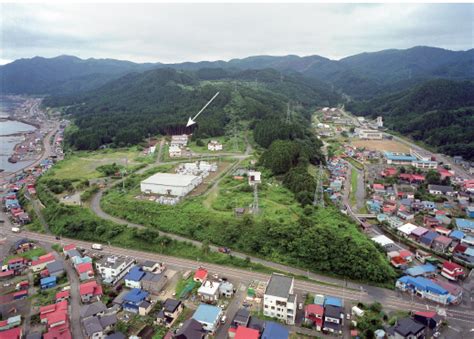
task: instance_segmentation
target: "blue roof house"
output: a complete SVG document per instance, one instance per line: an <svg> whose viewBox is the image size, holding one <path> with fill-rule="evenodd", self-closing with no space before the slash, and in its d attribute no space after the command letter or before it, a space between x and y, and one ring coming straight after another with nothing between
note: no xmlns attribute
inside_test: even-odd
<svg viewBox="0 0 474 339"><path fill-rule="evenodd" d="M122 306L124 310L133 313L137 314L139 310L139 305L148 298L149 294L148 292L137 288L133 288L131 291L124 296Z"/></svg>
<svg viewBox="0 0 474 339"><path fill-rule="evenodd" d="M434 231L430 231L421 236L420 238L420 242L425 245L429 247L431 247L432 244L435 238L436 238L440 235L436 232Z"/></svg>
<svg viewBox="0 0 474 339"><path fill-rule="evenodd" d="M444 305L449 304L452 297L448 291L442 287L431 280L427 279L423 277L419 277L403 276L397 280L396 285L397 288L403 291L409 291L418 295L422 297Z"/></svg>
<svg viewBox="0 0 474 339"><path fill-rule="evenodd" d="M209 332L214 333L219 323L220 319L222 315L222 308L211 305L205 304L200 304L194 313L192 318L202 324L204 329Z"/></svg>
<svg viewBox="0 0 474 339"><path fill-rule="evenodd" d="M51 277L42 278L40 281L41 290L42 289L47 289L55 287L57 282L57 277L55 276L49 276Z"/></svg>
<svg viewBox="0 0 474 339"><path fill-rule="evenodd" d="M474 232L474 221L469 220L465 219L457 218L455 219L457 228L458 228L462 230Z"/></svg>
<svg viewBox="0 0 474 339"><path fill-rule="evenodd" d="M289 337L289 333L288 329L280 324L276 323L277 322L266 321L265 324L265 328L262 334L261 339L288 339Z"/></svg>
<svg viewBox="0 0 474 339"><path fill-rule="evenodd" d="M326 296L325 299L324 306L332 305L333 306L342 307L343 305L342 299L336 297L330 296Z"/></svg>
<svg viewBox="0 0 474 339"><path fill-rule="evenodd" d="M141 281L145 274L145 272L138 266L133 266L124 278L126 287L133 288L141 288Z"/></svg>
<svg viewBox="0 0 474 339"><path fill-rule="evenodd" d="M474 218L474 206L467 206L466 209L466 215L470 218Z"/></svg>
<svg viewBox="0 0 474 339"><path fill-rule="evenodd" d="M450 238L457 240L461 240L463 239L465 235L464 232L463 232L459 230L453 230L449 235Z"/></svg>
<svg viewBox="0 0 474 339"><path fill-rule="evenodd" d="M435 275L437 270L435 266L431 264L423 264L425 265L420 265L409 268L404 272L410 276L415 277L421 276L426 277L427 277Z"/></svg>

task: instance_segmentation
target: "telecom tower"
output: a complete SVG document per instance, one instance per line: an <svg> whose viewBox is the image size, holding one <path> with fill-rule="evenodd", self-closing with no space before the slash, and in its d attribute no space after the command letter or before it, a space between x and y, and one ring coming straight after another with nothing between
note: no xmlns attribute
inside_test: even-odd
<svg viewBox="0 0 474 339"><path fill-rule="evenodd" d="M323 179L323 168L321 163L320 162L319 170L317 178L317 182L315 191L314 195L313 206L319 206L324 208L324 197L322 181Z"/></svg>
<svg viewBox="0 0 474 339"><path fill-rule="evenodd" d="M287 105L286 123L289 124L291 121L291 117L290 102L288 102Z"/></svg>

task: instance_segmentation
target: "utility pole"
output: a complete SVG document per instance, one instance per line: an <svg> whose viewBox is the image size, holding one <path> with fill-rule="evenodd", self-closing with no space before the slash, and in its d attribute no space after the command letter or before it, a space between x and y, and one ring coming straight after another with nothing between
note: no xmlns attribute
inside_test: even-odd
<svg viewBox="0 0 474 339"><path fill-rule="evenodd" d="M288 102L287 105L286 123L289 124L291 120L290 102Z"/></svg>
<svg viewBox="0 0 474 339"><path fill-rule="evenodd" d="M323 179L323 170L322 165L320 162L319 171L317 177L317 182L315 191L314 195L313 206L319 206L324 208L324 197L322 181Z"/></svg>

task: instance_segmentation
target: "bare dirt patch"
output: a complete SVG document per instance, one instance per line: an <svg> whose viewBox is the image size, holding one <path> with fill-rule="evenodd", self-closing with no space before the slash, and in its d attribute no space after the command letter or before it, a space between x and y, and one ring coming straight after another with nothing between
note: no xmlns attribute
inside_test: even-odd
<svg viewBox="0 0 474 339"><path fill-rule="evenodd" d="M363 147L369 150L378 151L404 152L409 152L409 147L397 141L393 140L354 140L350 143L355 147Z"/></svg>

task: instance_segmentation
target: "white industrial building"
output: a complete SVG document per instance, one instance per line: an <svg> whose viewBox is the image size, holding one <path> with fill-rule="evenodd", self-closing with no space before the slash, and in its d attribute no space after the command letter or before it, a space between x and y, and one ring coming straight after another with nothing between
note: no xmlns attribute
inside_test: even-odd
<svg viewBox="0 0 474 339"><path fill-rule="evenodd" d="M182 135L173 135L171 138L171 146L174 146L183 147L187 146L188 140L188 135L184 134Z"/></svg>
<svg viewBox="0 0 474 339"><path fill-rule="evenodd" d="M223 149L223 145L219 142L216 140L211 140L208 144L207 146L209 151L221 151Z"/></svg>
<svg viewBox="0 0 474 339"><path fill-rule="evenodd" d="M360 139L375 140L382 140L383 138L383 132L378 131L374 130L363 129L359 129L356 131L359 136Z"/></svg>
<svg viewBox="0 0 474 339"><path fill-rule="evenodd" d="M186 195L202 182L202 178L198 176L193 175L189 175L166 173L157 173L146 179L141 182L140 185L141 190L143 193L175 196L182 197Z"/></svg>
<svg viewBox="0 0 474 339"><path fill-rule="evenodd" d="M169 156L173 158L174 157L181 157L182 155L182 151L181 147L172 145L169 148Z"/></svg>

